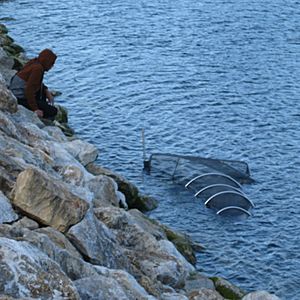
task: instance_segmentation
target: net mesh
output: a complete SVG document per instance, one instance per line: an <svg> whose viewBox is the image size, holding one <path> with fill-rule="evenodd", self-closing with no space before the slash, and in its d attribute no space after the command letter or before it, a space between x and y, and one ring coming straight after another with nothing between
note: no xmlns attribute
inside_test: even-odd
<svg viewBox="0 0 300 300"><path fill-rule="evenodd" d="M165 176L177 182L187 183L191 179L199 175L207 173L221 173L229 176L241 183L250 183L254 181L250 176L249 168L247 163L240 161L215 159L190 156L185 156L172 154L160 153L155 153L150 156L149 162L147 160L147 165L153 174L158 174L161 176Z"/></svg>

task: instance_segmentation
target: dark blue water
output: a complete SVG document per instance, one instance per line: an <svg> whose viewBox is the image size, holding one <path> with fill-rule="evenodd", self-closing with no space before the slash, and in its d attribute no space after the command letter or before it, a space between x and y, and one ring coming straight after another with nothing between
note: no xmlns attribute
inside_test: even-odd
<svg viewBox="0 0 300 300"><path fill-rule="evenodd" d="M152 1L133 0L99 1L17 0L2 3L0 7L2 17L15 17L15 21L6 22L12 36L26 48L28 55L33 56L46 47L54 48L59 57L56 66L46 77L48 85L64 93L57 101L67 106L70 112L70 121L80 136L97 145L100 150L100 163L126 176L144 192L155 196L161 204L151 215L174 228L188 233L207 248L206 252L198 255L198 269L209 275L220 275L247 290L266 289L287 300L296 299L300 286L300 155L300 2L295 0L245 1L204 0ZM181 187L142 173L142 157L141 128L145 128L147 152L166 152L247 161L257 184L243 187L256 206L253 217L239 222L232 222L218 217Z"/></svg>

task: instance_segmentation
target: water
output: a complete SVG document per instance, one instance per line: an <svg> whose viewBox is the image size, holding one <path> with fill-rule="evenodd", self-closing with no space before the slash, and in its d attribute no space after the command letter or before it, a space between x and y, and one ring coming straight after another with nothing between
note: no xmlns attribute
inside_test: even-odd
<svg viewBox="0 0 300 300"><path fill-rule="evenodd" d="M126 176L144 192L156 197L160 201L159 208L150 215L175 228L188 233L207 248L207 252L198 254L198 269L208 275L220 275L247 290L265 289L275 293L283 299L297 299L300 286L299 222L300 116L300 2L295 0L247 1L202 0L154 1L132 0L99 1L18 0L1 2L1 17L15 17L15 21L5 22L16 42L24 46L29 56L35 55L44 47L51 47L60 56L56 65L45 78L49 86L64 93L57 101L69 107L71 123L81 137L97 145L100 150L100 163ZM217 216L192 197L191 193L169 181L157 179L142 173L142 157L141 128L145 128L147 153L163 152L247 161L257 182L243 189L256 206L253 217L244 221L232 222Z"/></svg>

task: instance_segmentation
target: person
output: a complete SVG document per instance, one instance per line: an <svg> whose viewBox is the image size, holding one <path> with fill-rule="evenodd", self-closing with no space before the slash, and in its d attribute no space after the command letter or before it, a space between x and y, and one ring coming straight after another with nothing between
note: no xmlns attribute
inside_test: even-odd
<svg viewBox="0 0 300 300"><path fill-rule="evenodd" d="M32 59L18 72L12 77L9 87L13 94L17 97L18 103L35 112L39 117L47 119L54 120L57 113L57 109L54 105L54 98L43 82L44 73L50 70L55 63L57 56L49 49L44 49L39 53L38 57Z"/></svg>

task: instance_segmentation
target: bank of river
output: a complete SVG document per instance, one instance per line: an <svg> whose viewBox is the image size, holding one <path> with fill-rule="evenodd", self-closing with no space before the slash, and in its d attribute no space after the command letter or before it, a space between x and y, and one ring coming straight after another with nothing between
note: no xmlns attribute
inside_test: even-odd
<svg viewBox="0 0 300 300"><path fill-rule="evenodd" d="M299 271L299 258L298 251L300 227L298 219L299 209L295 203L299 196L297 176L300 162L297 154L299 150L299 63L299 9L296 1L264 3L256 0L246 7L244 3L216 2L206 1L199 3L183 0L178 3L161 3L157 1L146 4L140 1L134 4L130 1L109 3L80 2L72 4L65 2L5 2L2 6L8 17L14 17L15 21L7 22L18 42L25 46L30 56L36 54L43 44L52 47L59 55L57 66L46 79L49 84L64 93L58 100L71 110L70 122L76 124L77 134L101 148L100 163L128 177L144 192L160 199L160 205L151 215L177 229L189 233L196 240L203 243L209 251L199 256L198 268L210 274L221 274L244 288L267 289L287 299L297 299ZM257 183L243 188L256 205L252 218L240 223L225 222L208 211L181 187L142 174L142 154L140 134L142 128L146 128L146 144L148 152L164 152L220 158L246 160ZM43 27L37 20L43 19ZM36 20L31 17L37 14Z"/></svg>

